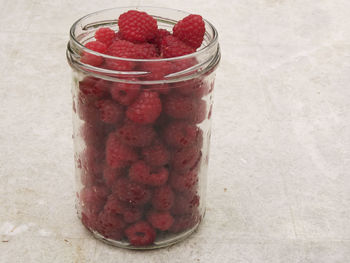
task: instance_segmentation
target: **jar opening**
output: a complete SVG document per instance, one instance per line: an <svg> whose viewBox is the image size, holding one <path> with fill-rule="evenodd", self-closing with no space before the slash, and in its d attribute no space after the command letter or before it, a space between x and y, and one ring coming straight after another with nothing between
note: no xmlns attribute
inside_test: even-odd
<svg viewBox="0 0 350 263"><path fill-rule="evenodd" d="M158 28L168 29L170 32L175 23L190 14L176 9L148 7L122 7L103 10L89 14L77 20L72 26L70 30L70 41L68 42L66 55L70 65L74 68L97 77L112 81L133 82L131 83L139 82L143 84L153 84L177 82L193 78L205 73L215 68L220 60L220 50L218 42L218 33L214 26L208 21L203 18L206 29L202 46L198 50L193 53L177 57L169 58L141 59L132 59L112 56L93 51L83 46L88 42L93 40L96 30L102 27L109 27L116 31L118 30L118 22L117 17L121 14L129 10L137 10L146 12L155 18L158 22ZM185 68L179 68L179 70L167 75L162 79L146 79L151 72L144 70L142 66L136 70L128 71L115 70L98 67L83 63L80 59L83 52L87 52L93 55L99 56L103 58L112 61L124 63L138 63L138 65L157 63L182 63L191 60L196 62Z"/></svg>

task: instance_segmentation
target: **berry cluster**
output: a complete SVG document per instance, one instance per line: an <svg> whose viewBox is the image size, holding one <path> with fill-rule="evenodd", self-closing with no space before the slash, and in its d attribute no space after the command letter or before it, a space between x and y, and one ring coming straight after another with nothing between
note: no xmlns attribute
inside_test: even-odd
<svg viewBox="0 0 350 263"><path fill-rule="evenodd" d="M170 84L144 85L134 84L133 80L124 82L113 82L87 76L79 82L75 105L76 113L83 123L80 129L80 134L85 143L85 148L78 156L76 162L84 186L79 195L83 224L90 229L98 232L107 238L118 240L126 239L134 246L147 246L153 244L158 234L177 233L190 229L200 221L198 184L202 158L203 132L197 125L207 118L207 106L203 97L210 92L206 80L199 78ZM143 12L131 10L121 15L118 20L119 32L115 32L109 28L101 28L96 31L95 40L86 44L90 50L124 58L151 58L179 56L193 52L201 45L205 29L203 19L197 15L190 15L174 25L173 34L157 27L157 20ZM146 80L159 80L170 73L193 65L193 60L185 63L162 61L154 63L150 60L149 64L145 62L140 66L147 71L151 73L143 78ZM82 54L81 62L116 70L130 70L141 67L133 62L122 60L105 60L100 56L86 52Z"/></svg>

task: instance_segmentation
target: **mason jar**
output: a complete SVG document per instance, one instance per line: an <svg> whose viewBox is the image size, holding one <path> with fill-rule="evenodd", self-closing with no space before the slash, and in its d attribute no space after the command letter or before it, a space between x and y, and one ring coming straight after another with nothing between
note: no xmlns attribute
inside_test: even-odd
<svg viewBox="0 0 350 263"><path fill-rule="evenodd" d="M134 249L150 249L168 246L184 239L194 232L203 219L205 212L206 189L212 106L213 102L212 97L216 69L220 60L220 51L217 31L211 23L204 19L206 29L202 45L195 53L173 58L135 59L115 57L89 50L83 45L93 40L95 32L101 27L108 27L118 32L117 17L130 9L145 11L158 21L158 28L171 30L175 23L189 14L185 12L166 8L135 7L109 9L87 15L76 21L71 28L66 55L72 69L73 133L77 199L76 206L79 218L84 225L95 237L115 246Z"/></svg>

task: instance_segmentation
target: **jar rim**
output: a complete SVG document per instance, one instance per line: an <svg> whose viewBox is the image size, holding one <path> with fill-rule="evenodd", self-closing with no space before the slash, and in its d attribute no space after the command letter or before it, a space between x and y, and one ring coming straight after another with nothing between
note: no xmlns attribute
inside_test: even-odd
<svg viewBox="0 0 350 263"><path fill-rule="evenodd" d="M70 41L68 42L66 55L71 66L74 64L78 64L78 68L84 71L98 75L102 74L105 75L123 75L127 76L132 75L143 75L148 73L146 72L112 70L85 64L78 59L74 59L74 55L79 56L79 53L86 52L108 59L116 59L122 61L145 63L146 62L175 62L198 57L203 55L211 50L215 51L217 59L213 58L208 59L217 61L214 66L220 61L220 53L218 41L218 32L211 22L203 18L205 24L211 32L206 28L205 34L210 36L208 44L201 47L199 49L192 53L176 57L168 58L141 59L117 57L97 52L87 48L77 39L78 35L76 35L75 31L79 24L81 24L84 20L107 11L119 10L134 10L147 11L147 9L162 10L166 11L177 12L183 15L188 15L191 13L177 9L163 7L143 6L125 6L123 7L118 7L105 9L90 13L80 18L74 22L70 29ZM99 22L90 26L92 27L96 27L104 21L96 21ZM111 23L115 23L119 20L117 18L113 20L107 20ZM166 18L170 21L177 22L176 20ZM152 83L156 81L146 81ZM115 77L106 77L110 79ZM153 15L156 19L158 17Z"/></svg>

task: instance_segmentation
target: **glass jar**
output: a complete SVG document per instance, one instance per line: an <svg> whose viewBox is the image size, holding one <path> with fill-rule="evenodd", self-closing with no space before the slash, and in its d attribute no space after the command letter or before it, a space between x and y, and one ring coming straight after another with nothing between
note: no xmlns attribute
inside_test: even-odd
<svg viewBox="0 0 350 263"><path fill-rule="evenodd" d="M137 7L108 9L87 15L75 22L71 29L66 55L73 72L73 135L74 141L78 215L85 227L96 237L114 246L136 249L149 249L167 246L184 239L196 230L205 213L206 182L210 135L210 122L215 71L220 60L220 51L217 32L211 23L205 20L206 30L202 46L194 53L175 58L161 59L130 59L114 57L92 51L83 46L94 38L95 31L101 27L108 27L118 31L117 19L119 15L131 9L144 11L153 16L158 22L158 27L170 30L177 21L188 15L184 12L165 8ZM91 56L87 63L86 56Z"/></svg>

